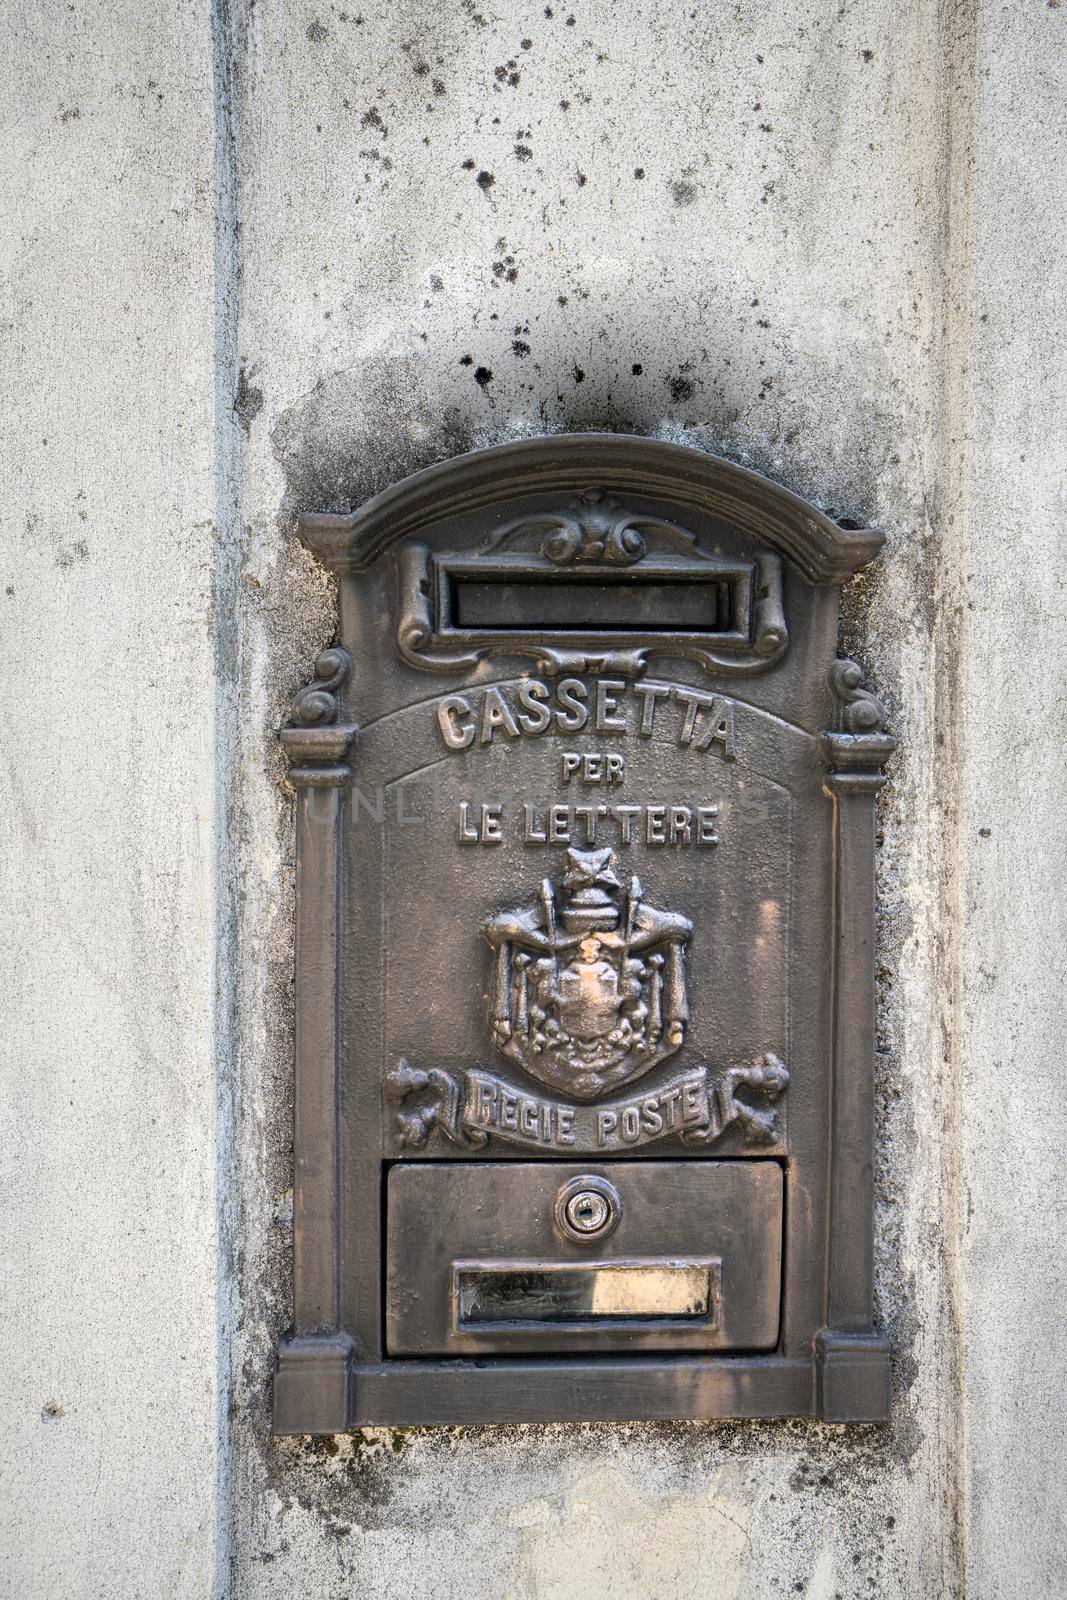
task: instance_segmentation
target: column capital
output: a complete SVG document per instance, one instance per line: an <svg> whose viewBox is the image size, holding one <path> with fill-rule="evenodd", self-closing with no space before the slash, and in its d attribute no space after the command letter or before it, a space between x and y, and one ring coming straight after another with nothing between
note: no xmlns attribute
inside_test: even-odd
<svg viewBox="0 0 1067 1600"><path fill-rule="evenodd" d="M869 790L876 793L886 781L883 769L896 747L896 739L889 734L863 735L830 732L823 735L830 770L825 781L828 789L840 792Z"/></svg>

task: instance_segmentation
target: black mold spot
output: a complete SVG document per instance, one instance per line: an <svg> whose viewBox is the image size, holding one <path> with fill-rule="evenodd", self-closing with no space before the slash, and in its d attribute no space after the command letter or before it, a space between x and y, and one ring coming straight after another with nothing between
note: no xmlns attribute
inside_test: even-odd
<svg viewBox="0 0 1067 1600"><path fill-rule="evenodd" d="M524 358L530 354L531 346L521 339L515 339L512 343L512 351L517 357Z"/></svg>
<svg viewBox="0 0 1067 1600"><path fill-rule="evenodd" d="M588 181L587 175L579 170L577 173L577 183L578 187L584 187Z"/></svg>
<svg viewBox="0 0 1067 1600"><path fill-rule="evenodd" d="M306 38L312 42L320 42L328 38L328 30L322 22L317 19L313 19L308 25L305 31Z"/></svg>
<svg viewBox="0 0 1067 1600"><path fill-rule="evenodd" d="M496 181L494 175L487 171L483 170L478 173L476 181L478 185L486 194Z"/></svg>
<svg viewBox="0 0 1067 1600"><path fill-rule="evenodd" d="M462 169L469 171L474 170L476 164L474 160L469 158L462 162Z"/></svg>
<svg viewBox="0 0 1067 1600"><path fill-rule="evenodd" d="M576 384L582 384L585 380L585 371L575 364L574 369L574 380Z"/></svg>
<svg viewBox="0 0 1067 1600"><path fill-rule="evenodd" d="M634 178L640 180L645 178L645 169L642 167L638 167L634 169Z"/></svg>
<svg viewBox="0 0 1067 1600"><path fill-rule="evenodd" d="M89 559L89 549L85 540L78 539L69 550L61 549L56 558L56 564L62 571L70 571L76 563L83 563Z"/></svg>
<svg viewBox="0 0 1067 1600"><path fill-rule="evenodd" d="M472 427L458 405L430 406L413 376L410 362L390 361L379 364L362 363L350 371L334 372L322 378L309 395L281 415L271 430L271 446L287 482L283 509L347 511L414 471L475 447Z"/></svg>
<svg viewBox="0 0 1067 1600"><path fill-rule="evenodd" d="M383 138L388 136L388 130L383 122L377 107L371 107L361 116L361 127L374 127L380 132Z"/></svg>
<svg viewBox="0 0 1067 1600"><path fill-rule="evenodd" d="M242 364L240 371L237 391L233 405L233 411L247 439L253 421L263 408L264 396L261 388L252 384L250 380L250 375Z"/></svg>
<svg viewBox="0 0 1067 1600"><path fill-rule="evenodd" d="M528 38L525 38L520 41L520 46L522 49L527 51L532 49L532 40Z"/></svg>
<svg viewBox="0 0 1067 1600"><path fill-rule="evenodd" d="M467 366L473 365L473 356L469 353L461 357L459 363L460 365Z"/></svg>
<svg viewBox="0 0 1067 1600"><path fill-rule="evenodd" d="M680 207L691 205L697 199L697 190L693 184L685 180L676 180L670 184L670 188L674 205Z"/></svg>
<svg viewBox="0 0 1067 1600"><path fill-rule="evenodd" d="M561 99L559 102L559 106L561 110L565 111L569 110L571 103L568 99Z"/></svg>
<svg viewBox="0 0 1067 1600"><path fill-rule="evenodd" d="M444 288L444 283L440 276L436 274L430 274L429 281L430 288L434 292L441 292Z"/></svg>
<svg viewBox="0 0 1067 1600"><path fill-rule="evenodd" d="M869 64L874 58L874 51L870 49L862 49L862 58L864 62Z"/></svg>
<svg viewBox="0 0 1067 1600"><path fill-rule="evenodd" d="M636 376L642 375L643 371L643 365L640 363L634 363L632 366L632 374Z"/></svg>
<svg viewBox="0 0 1067 1600"><path fill-rule="evenodd" d="M690 399L694 392L693 384L688 378L678 375L666 379L671 395L672 400L676 403L684 402Z"/></svg>
<svg viewBox="0 0 1067 1600"><path fill-rule="evenodd" d="M524 144L517 144L514 148L514 153L517 159L522 162L529 161L532 157L533 152L531 148Z"/></svg>
<svg viewBox="0 0 1067 1600"><path fill-rule="evenodd" d="M432 86L435 96L442 97L446 94L446 86L443 80L435 76L432 80Z"/></svg>
<svg viewBox="0 0 1067 1600"><path fill-rule="evenodd" d="M493 380L493 374L491 369L481 366L475 370L474 377L475 381L484 391L488 386Z"/></svg>
<svg viewBox="0 0 1067 1600"><path fill-rule="evenodd" d="M73 120L79 119L81 114L79 107L75 106L64 109L60 114L57 120L62 124L66 124Z"/></svg>
<svg viewBox="0 0 1067 1600"><path fill-rule="evenodd" d="M507 254L501 259L493 262L491 270L493 278L498 282L503 281L514 283L519 275L513 254ZM503 249L505 240L497 240L497 249Z"/></svg>

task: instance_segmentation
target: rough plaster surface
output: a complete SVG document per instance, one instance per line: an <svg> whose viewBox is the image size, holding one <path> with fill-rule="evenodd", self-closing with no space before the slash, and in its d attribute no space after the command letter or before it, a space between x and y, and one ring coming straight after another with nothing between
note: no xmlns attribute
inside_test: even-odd
<svg viewBox="0 0 1067 1600"><path fill-rule="evenodd" d="M1049 761L1062 597L1040 565L1063 544L1062 248L1048 232L1063 171L1063 10L1042 4L820 3L424 4L174 3L157 19L112 0L72 12L23 0L14 28L29 86L8 97L5 163L21 222L6 244L3 286L17 468L3 519L12 682L27 686L8 700L11 988L8 1278L0 1583L19 1596L417 1596L565 1600L602 1589L626 1597L1046 1597L1063 1587L1061 1308L1049 1247L1062 1233L1061 971L1054 892L1064 853L1058 777ZM845 636L889 701L902 744L882 810L878 1316L895 1345L895 1422L886 1430L781 1424L376 1431L327 1442L268 1437L272 1344L287 1324L290 1191L292 827L272 733L333 626L333 588L293 536L293 510L345 507L427 461L524 433L597 427L677 437L757 466L836 514L888 528L886 559L846 595Z"/></svg>
<svg viewBox="0 0 1067 1600"><path fill-rule="evenodd" d="M1059 419L1067 408L1067 366L1063 309L1067 295L1067 17L1051 12L1049 31L1033 29L1025 7L992 10L981 41L974 202L967 520L963 560L961 744L962 774L960 918L964 930L958 1041L961 1059L963 1200L961 1277L968 1552L974 1593L986 1598L1061 1594L1067 1586L1067 1502L1062 1489L1067 1440L1062 1321L1067 1298L1067 1254L1064 1250L1067 1113L1063 1066L1067 1005L1063 897L1067 876L1067 788L1063 776L1067 634L1067 446ZM1003 1112L1005 1088L1016 1110Z"/></svg>
<svg viewBox="0 0 1067 1600"><path fill-rule="evenodd" d="M0 1594L17 1599L211 1594L221 1491L217 1446L225 1373L219 1362L220 1231L216 1168L217 1021L214 984L219 932L216 585L217 581L211 44L204 7L189 0L157 13L123 0L101 6L15 4L4 16L6 70L0 161L5 189L0 315L5 395L2 419L3 856L2 939L5 972L0 1153L2 1321L0 1328Z"/></svg>

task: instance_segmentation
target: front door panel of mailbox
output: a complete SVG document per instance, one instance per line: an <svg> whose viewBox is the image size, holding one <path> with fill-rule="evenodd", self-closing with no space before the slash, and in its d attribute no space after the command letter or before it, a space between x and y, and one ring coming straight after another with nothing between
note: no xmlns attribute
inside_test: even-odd
<svg viewBox="0 0 1067 1600"><path fill-rule="evenodd" d="M340 576L340 644L323 653L282 734L298 805L294 1332L280 1347L274 1414L278 1431L326 1431L366 1423L818 1414L839 1420L880 1420L887 1412L887 1346L871 1325L873 810L893 742L857 665L836 659L838 586L877 552L877 532L843 529L786 491L730 463L652 440L576 434L503 446L430 468L349 515L306 514L302 536Z"/></svg>

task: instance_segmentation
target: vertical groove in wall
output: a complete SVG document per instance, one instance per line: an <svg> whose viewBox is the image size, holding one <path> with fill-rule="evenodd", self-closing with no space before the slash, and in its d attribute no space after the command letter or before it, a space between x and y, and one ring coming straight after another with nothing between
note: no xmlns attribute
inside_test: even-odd
<svg viewBox="0 0 1067 1600"><path fill-rule="evenodd" d="M214 462L213 638L215 679L214 765L215 993L215 1182L217 1239L216 1469L214 1590L215 1600L228 1600L235 1583L235 1511L230 1430L231 1350L235 1311L234 1101L237 1040L237 955L235 797L239 756L236 587L240 556L241 435L234 409L238 388L238 295L235 85L236 56L232 0L211 0L213 90Z"/></svg>
<svg viewBox="0 0 1067 1600"><path fill-rule="evenodd" d="M963 1261L964 1189L962 1166L962 944L964 921L962 854L962 716L965 615L964 597L970 444L969 437L977 74L981 0L943 0L940 31L943 48L942 239L940 361L937 389L941 400L937 551L934 665L935 788L940 800L941 903L937 927L936 968L943 1083L946 1099L942 1180L945 1199L944 1240L949 1317L954 1336L947 1391L952 1400L943 1419L950 1484L957 1585L961 1595L967 1594L967 1488L964 1390Z"/></svg>

